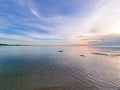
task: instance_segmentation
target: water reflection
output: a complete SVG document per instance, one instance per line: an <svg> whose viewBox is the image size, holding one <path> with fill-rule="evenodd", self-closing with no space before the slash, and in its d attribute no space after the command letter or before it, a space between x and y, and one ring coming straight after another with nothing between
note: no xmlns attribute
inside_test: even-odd
<svg viewBox="0 0 120 90"><path fill-rule="evenodd" d="M103 56L99 55L95 55L91 54L94 52L109 53L115 53L119 54L120 52L120 48L114 49L114 47L110 48L106 47L79 47L81 46L73 47L75 46L66 47L60 46L62 47L32 47L28 46L30 47L1 47L0 50L1 55L0 56L0 90L81 90L117 90L120 86L120 57ZM62 50L65 52L60 53L57 51ZM85 57L80 57L81 54L85 55Z"/></svg>

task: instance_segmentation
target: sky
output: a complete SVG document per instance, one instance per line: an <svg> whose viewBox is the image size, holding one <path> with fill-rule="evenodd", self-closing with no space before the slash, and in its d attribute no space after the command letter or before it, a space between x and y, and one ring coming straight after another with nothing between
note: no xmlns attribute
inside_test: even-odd
<svg viewBox="0 0 120 90"><path fill-rule="evenodd" d="M45 45L116 45L120 46L120 0L0 0L0 43L17 44L26 44Z"/></svg>

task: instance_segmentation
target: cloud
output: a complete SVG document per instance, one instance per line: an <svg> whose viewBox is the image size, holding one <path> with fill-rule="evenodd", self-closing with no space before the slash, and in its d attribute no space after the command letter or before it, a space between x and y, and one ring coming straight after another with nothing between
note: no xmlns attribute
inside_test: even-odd
<svg viewBox="0 0 120 90"><path fill-rule="evenodd" d="M82 19L78 17L73 16L75 17L75 19L68 22L62 27L62 26L60 27L64 30L62 31L66 30L67 32L71 31L69 32L74 35L85 34L85 35L90 34L88 35L93 34L93 31L90 30L94 30L95 34L104 34L117 33L115 29L117 23L120 24L120 23L117 22L120 21L120 16L119 18L120 12L120 7L119 3L120 1L116 0L116 1L111 0L108 0L99 2L101 4L96 4L98 5L94 8L98 8L94 10L89 13L88 14L88 15L82 18ZM66 33L65 36L67 36Z"/></svg>
<svg viewBox="0 0 120 90"><path fill-rule="evenodd" d="M19 40L32 41L36 41L34 39L26 37L26 36L19 35L13 34L8 34L0 33L0 38L8 39Z"/></svg>
<svg viewBox="0 0 120 90"><path fill-rule="evenodd" d="M97 45L110 46L119 46L120 44L119 39L120 41L120 34L110 34L106 35L102 35L98 36L100 35L91 37L91 41L89 41L89 45Z"/></svg>
<svg viewBox="0 0 120 90"><path fill-rule="evenodd" d="M2 0L0 3L1 3L0 10L0 19L1 17L0 24L0 37L3 38L13 39L20 40L29 40L38 42L39 41L43 40L47 43L47 40L55 40L62 43L75 44L80 44L101 43L105 42L108 43L118 40L110 34L113 33L120 33L120 16L119 18L120 12L120 1L118 0L62 0L58 1L54 0L51 1L47 0L39 0L41 1L33 0L29 0L29 2L26 0L14 0L10 1ZM106 40L106 35L110 35L108 39L107 39ZM112 41L110 39L111 36ZM53 43L54 44L57 42ZM118 44L120 43L115 43Z"/></svg>

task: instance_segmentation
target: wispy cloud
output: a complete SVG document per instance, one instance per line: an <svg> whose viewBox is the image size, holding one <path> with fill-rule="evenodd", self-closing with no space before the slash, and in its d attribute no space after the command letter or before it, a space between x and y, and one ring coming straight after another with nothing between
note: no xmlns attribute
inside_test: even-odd
<svg viewBox="0 0 120 90"><path fill-rule="evenodd" d="M19 40L32 41L34 41L34 39L26 37L27 36L18 35L12 34L8 34L0 33L0 38L10 39Z"/></svg>

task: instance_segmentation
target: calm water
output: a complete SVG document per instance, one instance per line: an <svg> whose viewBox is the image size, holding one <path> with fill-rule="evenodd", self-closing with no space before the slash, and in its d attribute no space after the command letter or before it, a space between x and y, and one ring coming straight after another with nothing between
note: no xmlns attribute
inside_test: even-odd
<svg viewBox="0 0 120 90"><path fill-rule="evenodd" d="M1 45L0 50L0 90L120 90L120 55L119 57L120 51L120 47L90 47L72 46L66 47L68 46L60 46L62 47L57 46L53 47L54 46L43 46L39 47L31 46L6 46L2 47ZM92 53L104 53L109 55L104 55L94 54ZM58 52L59 50L63 50L63 52ZM85 55L84 57L79 55Z"/></svg>

